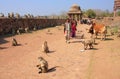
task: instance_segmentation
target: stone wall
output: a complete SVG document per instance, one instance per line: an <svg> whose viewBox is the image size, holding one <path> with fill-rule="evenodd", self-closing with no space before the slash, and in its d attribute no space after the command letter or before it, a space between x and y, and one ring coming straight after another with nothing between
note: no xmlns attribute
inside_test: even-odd
<svg viewBox="0 0 120 79"><path fill-rule="evenodd" d="M26 29L24 28L29 28L29 30L33 30L35 28L38 30L43 28L56 26L59 25L63 24L65 21L65 19L39 19L33 18L35 19L29 18L18 18L20 19L16 18L0 18L0 35L3 34L1 35L6 34L11 34L14 29L15 33L19 28Z"/></svg>
<svg viewBox="0 0 120 79"><path fill-rule="evenodd" d="M98 20L97 21L97 22L105 24L107 26L113 27L116 26L120 27L120 17L105 17L105 18Z"/></svg>

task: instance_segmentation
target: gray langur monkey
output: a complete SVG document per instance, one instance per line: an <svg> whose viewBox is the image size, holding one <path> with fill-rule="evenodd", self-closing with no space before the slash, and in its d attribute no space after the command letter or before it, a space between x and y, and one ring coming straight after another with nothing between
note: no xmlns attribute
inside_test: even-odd
<svg viewBox="0 0 120 79"><path fill-rule="evenodd" d="M91 39L86 39L83 41L82 42L83 46L84 44L84 48L86 51L88 47L88 45L91 50L93 47L94 41L91 37Z"/></svg>
<svg viewBox="0 0 120 79"><path fill-rule="evenodd" d="M12 40L12 46L17 46L18 44L16 39L14 37Z"/></svg>
<svg viewBox="0 0 120 79"><path fill-rule="evenodd" d="M42 51L45 53L49 53L50 52L49 49L47 42L48 41L44 41L43 45L42 46Z"/></svg>
<svg viewBox="0 0 120 79"><path fill-rule="evenodd" d="M40 69L39 73L47 73L48 69L48 63L43 57L39 57L37 58L41 61L40 62L36 67L38 67L38 69Z"/></svg>

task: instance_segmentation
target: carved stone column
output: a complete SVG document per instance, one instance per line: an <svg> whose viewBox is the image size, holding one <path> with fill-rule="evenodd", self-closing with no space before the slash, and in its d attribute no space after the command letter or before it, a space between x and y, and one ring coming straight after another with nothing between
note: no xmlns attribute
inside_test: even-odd
<svg viewBox="0 0 120 79"><path fill-rule="evenodd" d="M114 16L115 18L116 14L117 9L120 9L120 0L114 0Z"/></svg>

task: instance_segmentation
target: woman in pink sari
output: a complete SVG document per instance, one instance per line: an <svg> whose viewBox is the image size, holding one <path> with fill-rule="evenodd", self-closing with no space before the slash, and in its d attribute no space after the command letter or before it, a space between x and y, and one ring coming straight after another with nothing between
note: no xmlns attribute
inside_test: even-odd
<svg viewBox="0 0 120 79"><path fill-rule="evenodd" d="M77 21L73 20L71 28L71 36L74 37L76 36L76 29L77 31L76 26L76 22Z"/></svg>

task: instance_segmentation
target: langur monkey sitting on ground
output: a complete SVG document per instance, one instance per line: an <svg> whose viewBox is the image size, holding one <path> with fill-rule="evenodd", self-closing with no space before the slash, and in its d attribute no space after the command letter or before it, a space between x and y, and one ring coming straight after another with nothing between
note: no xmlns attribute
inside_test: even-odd
<svg viewBox="0 0 120 79"><path fill-rule="evenodd" d="M44 44L42 46L42 51L45 53L49 53L49 48L47 44L47 41L44 41Z"/></svg>
<svg viewBox="0 0 120 79"><path fill-rule="evenodd" d="M12 40L12 46L17 46L18 44L16 39L14 37Z"/></svg>
<svg viewBox="0 0 120 79"><path fill-rule="evenodd" d="M38 67L40 69L39 73L46 73L48 70L48 63L43 57L39 57L37 58L41 61L40 62L36 67Z"/></svg>

